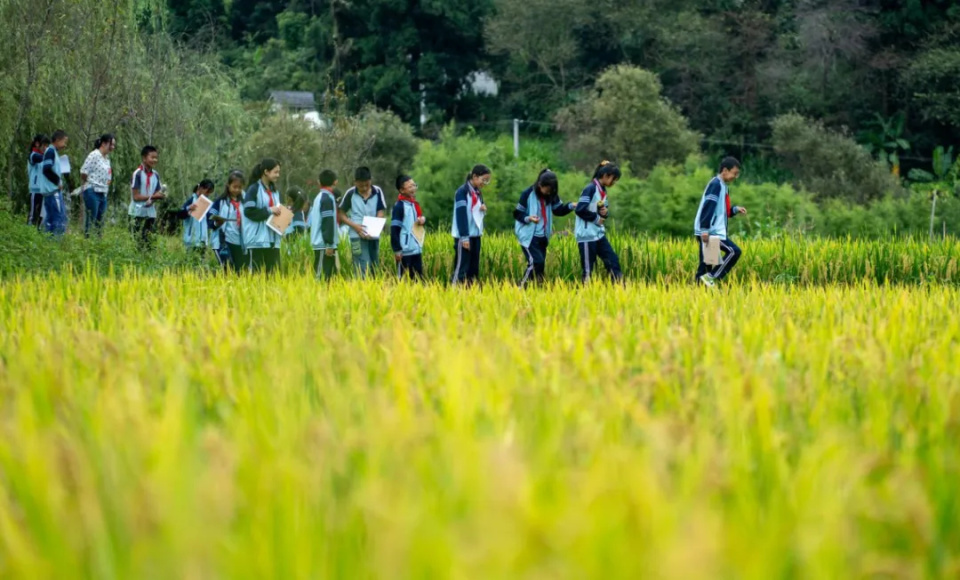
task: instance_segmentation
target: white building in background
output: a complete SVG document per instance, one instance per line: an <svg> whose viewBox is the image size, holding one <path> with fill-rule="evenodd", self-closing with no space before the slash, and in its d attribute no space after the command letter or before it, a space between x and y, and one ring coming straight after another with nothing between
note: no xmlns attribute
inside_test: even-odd
<svg viewBox="0 0 960 580"><path fill-rule="evenodd" d="M475 71L467 77L471 91L478 95L496 97L499 92L499 85L495 78L486 71Z"/></svg>
<svg viewBox="0 0 960 580"><path fill-rule="evenodd" d="M271 91L269 99L272 112L277 113L284 110L296 117L303 119L308 122L316 129L324 129L329 128L330 124L328 120L323 117L317 108L315 95L311 92L293 91Z"/></svg>

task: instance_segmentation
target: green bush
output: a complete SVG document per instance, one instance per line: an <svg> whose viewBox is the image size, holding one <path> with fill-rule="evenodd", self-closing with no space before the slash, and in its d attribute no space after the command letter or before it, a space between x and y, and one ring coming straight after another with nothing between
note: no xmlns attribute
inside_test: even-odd
<svg viewBox="0 0 960 580"><path fill-rule="evenodd" d="M890 195L902 195L903 191L898 181L885 166L872 158L867 150L846 134L826 129L821 122L807 119L796 113L791 113L776 118L772 123L774 148L786 166L795 175L796 186L814 193L818 200L837 199L863 204Z"/></svg>
<svg viewBox="0 0 960 580"><path fill-rule="evenodd" d="M656 74L634 66L618 65L607 70L596 81L593 91L584 100L561 111L557 119L567 138L567 151L573 162L582 167L593 167L603 158L613 159L623 164L629 163L639 175L644 175L659 163L667 162L682 163L688 156L699 152L699 135L690 130L688 123L676 107L661 96L661 83Z"/></svg>

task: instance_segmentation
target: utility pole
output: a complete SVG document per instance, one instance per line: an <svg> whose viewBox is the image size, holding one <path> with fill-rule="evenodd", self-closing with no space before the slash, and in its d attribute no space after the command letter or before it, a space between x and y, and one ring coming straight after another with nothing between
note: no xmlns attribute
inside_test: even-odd
<svg viewBox="0 0 960 580"><path fill-rule="evenodd" d="M514 150L514 154L515 158L519 158L519 132L520 120L515 118L513 120L513 132Z"/></svg>

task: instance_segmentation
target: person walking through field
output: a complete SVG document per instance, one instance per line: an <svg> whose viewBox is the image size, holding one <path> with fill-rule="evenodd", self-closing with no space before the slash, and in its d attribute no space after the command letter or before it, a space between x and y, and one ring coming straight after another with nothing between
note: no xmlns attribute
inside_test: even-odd
<svg viewBox="0 0 960 580"><path fill-rule="evenodd" d="M548 245L553 229L553 218L567 215L575 210L576 204L563 202L558 195L558 179L555 173L545 168L539 175L535 184L522 192L519 202L514 211L515 225L515 234L527 260L527 268L519 284L522 289L532 279L538 283L543 283L545 275L545 265Z"/></svg>
<svg viewBox="0 0 960 580"><path fill-rule="evenodd" d="M741 168L740 162L736 158L726 157L721 161L719 174L709 182L703 194L694 224L694 231L699 247L699 262L695 279L707 287L714 287L715 283L725 278L741 257L742 251L727 235L728 218L747 214L746 208L732 205L727 186L739 177ZM708 243L712 235L720 238L720 248L724 257L717 266L711 266L704 262L704 245Z"/></svg>

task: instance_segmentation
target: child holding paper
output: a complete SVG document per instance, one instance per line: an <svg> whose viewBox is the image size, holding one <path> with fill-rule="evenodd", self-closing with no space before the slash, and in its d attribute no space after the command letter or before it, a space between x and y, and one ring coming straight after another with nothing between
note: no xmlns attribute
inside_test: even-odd
<svg viewBox="0 0 960 580"><path fill-rule="evenodd" d="M209 199L215 189L215 185L210 179L205 179L196 185L191 195L176 214L183 222L184 229L183 238L186 249L202 253L208 243L207 234L207 222L205 218L199 221L190 214L197 209L198 203L203 196Z"/></svg>
<svg viewBox="0 0 960 580"><path fill-rule="evenodd" d="M330 280L336 268L336 254L339 241L339 231L337 222L336 211L337 204L333 190L338 184L337 176L332 170L326 169L321 172L319 177L321 190L314 200L308 221L311 233L311 243L314 250L314 271L318 280L321 276L326 280Z"/></svg>
<svg viewBox="0 0 960 580"><path fill-rule="evenodd" d="M415 225L424 226L425 220L422 210L416 199L417 185L409 175L400 175L395 182L398 192L398 202L393 206L391 226L391 245L398 268L398 278L402 279L405 274L419 280L423 280L422 244L414 234Z"/></svg>
<svg viewBox="0 0 960 580"><path fill-rule="evenodd" d="M719 174L709 182L703 194L695 220L694 232L698 239L699 253L699 263L695 279L709 288L715 286L715 282L722 280L738 261L742 253L740 249L727 235L728 218L747 213L746 207L732 206L728 191L728 184L739 178L741 164L736 158L726 157L721 161ZM710 266L704 262L704 244L708 243L712 235L718 237L723 258L717 266Z"/></svg>
<svg viewBox="0 0 960 580"><path fill-rule="evenodd" d="M381 188L372 184L372 174L368 167L358 167L355 172L354 187L347 190L339 205L339 214L340 222L348 226L354 269L364 278L371 267L376 268L379 264L379 237L371 237L363 228L363 218L385 218L385 197Z"/></svg>
<svg viewBox="0 0 960 580"><path fill-rule="evenodd" d="M281 193L274 187L280 176L280 163L274 159L266 158L256 165L250 175L250 184L244 195L243 211L244 225L242 232L244 245L248 256L248 267L251 272L264 271L268 274L280 268L280 250L282 235L269 227L267 222L273 217L281 215Z"/></svg>

